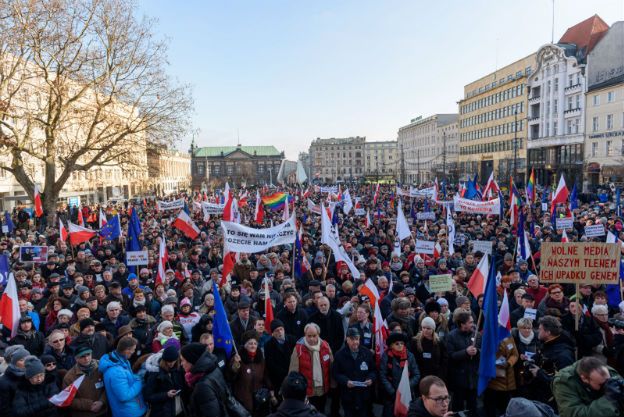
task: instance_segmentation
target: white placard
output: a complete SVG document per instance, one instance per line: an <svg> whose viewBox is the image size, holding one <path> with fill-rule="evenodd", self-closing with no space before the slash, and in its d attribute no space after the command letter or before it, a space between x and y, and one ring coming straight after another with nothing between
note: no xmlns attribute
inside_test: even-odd
<svg viewBox="0 0 624 417"><path fill-rule="evenodd" d="M2 231L4 234L8 234L9 233L9 229L8 225L2 225Z"/></svg>
<svg viewBox="0 0 624 417"><path fill-rule="evenodd" d="M557 218L556 221L556 230L563 230L572 229L573 227L573 218L569 217L565 217L567 218Z"/></svg>
<svg viewBox="0 0 624 417"><path fill-rule="evenodd" d="M273 246L277 246L285 244L290 244L294 243L296 230L294 212L288 221L273 227L261 229L257 229L231 222L221 222L224 238L224 252L237 252L256 253L264 251Z"/></svg>
<svg viewBox="0 0 624 417"><path fill-rule="evenodd" d="M542 211L546 212L548 209L548 204L546 203L541 203Z"/></svg>
<svg viewBox="0 0 624 417"><path fill-rule="evenodd" d="M535 309L530 308L526 308L524 314L523 318L528 318L534 321L536 320L537 310Z"/></svg>
<svg viewBox="0 0 624 417"><path fill-rule="evenodd" d="M458 212L463 212L475 214L500 215L500 199L498 198L492 200L486 201L478 201L462 198L456 195L453 202L455 211Z"/></svg>
<svg viewBox="0 0 624 417"><path fill-rule="evenodd" d="M585 236L589 238L596 237L604 236L605 234L605 230L603 225L602 224L599 224L595 225L587 226L584 228L585 234Z"/></svg>
<svg viewBox="0 0 624 417"><path fill-rule="evenodd" d="M416 242L415 249L415 253L433 255L434 252L435 242L433 241L417 240Z"/></svg>
<svg viewBox="0 0 624 417"><path fill-rule="evenodd" d="M132 266L149 265L149 260L148 251L147 250L143 251L126 251L126 266Z"/></svg>
<svg viewBox="0 0 624 417"><path fill-rule="evenodd" d="M364 216L366 213L365 209L361 208L356 208L354 211L355 215L360 216Z"/></svg>
<svg viewBox="0 0 624 417"><path fill-rule="evenodd" d="M223 213L225 204L219 204L206 202L202 202L201 207L205 216L212 215L219 215Z"/></svg>
<svg viewBox="0 0 624 417"><path fill-rule="evenodd" d="M417 220L430 220L434 221L436 220L436 216L435 212L417 212L416 215Z"/></svg>
<svg viewBox="0 0 624 417"><path fill-rule="evenodd" d="M469 243L471 243L473 248L473 252L477 252L478 251L488 255L492 255L493 245L493 241L473 240Z"/></svg>
<svg viewBox="0 0 624 417"><path fill-rule="evenodd" d="M157 205L158 209L163 211L168 210L180 209L184 208L184 199L180 199L172 201L157 201Z"/></svg>

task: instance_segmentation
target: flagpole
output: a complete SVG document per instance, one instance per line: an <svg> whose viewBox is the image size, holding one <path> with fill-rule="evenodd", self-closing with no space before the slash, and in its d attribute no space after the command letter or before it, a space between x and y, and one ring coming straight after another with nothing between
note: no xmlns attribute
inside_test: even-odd
<svg viewBox="0 0 624 417"><path fill-rule="evenodd" d="M577 306L575 316L575 331L578 332L579 328L579 311L581 307L580 296L579 284L577 282L576 287L576 298Z"/></svg>

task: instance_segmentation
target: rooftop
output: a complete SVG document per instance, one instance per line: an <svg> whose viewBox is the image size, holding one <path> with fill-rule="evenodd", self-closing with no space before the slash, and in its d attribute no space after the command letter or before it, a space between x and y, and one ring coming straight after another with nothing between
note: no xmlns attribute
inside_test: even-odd
<svg viewBox="0 0 624 417"><path fill-rule="evenodd" d="M566 43L576 45L579 50L583 51L585 57L589 53L598 42L607 32L609 28L608 24L596 14L589 18L567 29L563 36L561 38L558 43Z"/></svg>
<svg viewBox="0 0 624 417"><path fill-rule="evenodd" d="M224 146L206 147L196 148L194 152L194 157L219 157L223 152L223 156L229 155L237 150L240 150L251 155L262 156L281 156L281 153L273 146L242 146Z"/></svg>

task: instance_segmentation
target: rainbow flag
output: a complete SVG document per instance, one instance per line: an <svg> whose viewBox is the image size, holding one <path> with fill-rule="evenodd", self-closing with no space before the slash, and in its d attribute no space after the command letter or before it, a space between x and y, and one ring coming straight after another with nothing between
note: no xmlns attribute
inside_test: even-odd
<svg viewBox="0 0 624 417"><path fill-rule="evenodd" d="M532 168L527 185L526 191L527 197L529 203L532 204L535 202L536 195L535 184L535 180L534 169Z"/></svg>
<svg viewBox="0 0 624 417"><path fill-rule="evenodd" d="M277 210L284 209L284 204L288 198L288 201L293 201L295 197L290 196L286 193L282 192L277 192L269 196L262 197L262 201L266 208L270 210Z"/></svg>

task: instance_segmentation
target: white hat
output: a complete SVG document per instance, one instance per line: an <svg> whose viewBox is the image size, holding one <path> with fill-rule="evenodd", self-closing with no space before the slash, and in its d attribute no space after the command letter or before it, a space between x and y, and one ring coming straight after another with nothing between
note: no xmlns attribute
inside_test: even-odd
<svg viewBox="0 0 624 417"><path fill-rule="evenodd" d="M436 326L436 324L434 320L430 317L426 317L422 320L421 324L421 328L425 327L432 328L435 332Z"/></svg>
<svg viewBox="0 0 624 417"><path fill-rule="evenodd" d="M73 317L73 312L68 309L61 309L58 313L58 317L63 316L68 316L69 318Z"/></svg>
<svg viewBox="0 0 624 417"><path fill-rule="evenodd" d="M171 321L165 320L159 324L157 328L158 332L162 332L164 330L168 328L173 328L173 325Z"/></svg>

